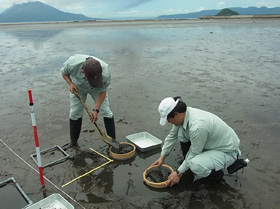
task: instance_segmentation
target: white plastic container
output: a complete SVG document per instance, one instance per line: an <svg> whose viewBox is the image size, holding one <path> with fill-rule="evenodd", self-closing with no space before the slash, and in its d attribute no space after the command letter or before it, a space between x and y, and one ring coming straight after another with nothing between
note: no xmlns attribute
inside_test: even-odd
<svg viewBox="0 0 280 209"><path fill-rule="evenodd" d="M138 149L142 152L146 152L151 150L157 148L161 147L162 141L154 136L147 132L139 132L141 133L137 133L126 136L127 140L131 143L133 143L136 147Z"/></svg>
<svg viewBox="0 0 280 209"><path fill-rule="evenodd" d="M65 199L59 194L55 193L34 204L27 208L28 209L54 209L52 208L61 209L74 209L74 206L72 205Z"/></svg>

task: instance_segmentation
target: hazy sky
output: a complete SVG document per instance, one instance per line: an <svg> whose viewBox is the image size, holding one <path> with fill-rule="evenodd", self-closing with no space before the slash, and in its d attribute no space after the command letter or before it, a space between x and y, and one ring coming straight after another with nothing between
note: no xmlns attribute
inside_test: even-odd
<svg viewBox="0 0 280 209"><path fill-rule="evenodd" d="M100 17L104 18L117 17L126 17L130 16L137 17L156 17L160 15L173 14L177 14L195 12L207 9L220 9L234 7L245 7L254 6L259 7L263 6L270 7L280 7L280 0L42 0L40 1L62 11L67 12L79 14L83 14L89 17ZM31 0L1 0L0 7L0 13L15 4L19 4L28 2Z"/></svg>

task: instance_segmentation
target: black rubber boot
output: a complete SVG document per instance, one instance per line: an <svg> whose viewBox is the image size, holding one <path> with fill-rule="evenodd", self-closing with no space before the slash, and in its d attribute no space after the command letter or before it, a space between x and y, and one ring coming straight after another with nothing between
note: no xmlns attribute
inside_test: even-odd
<svg viewBox="0 0 280 209"><path fill-rule="evenodd" d="M223 170L217 170L219 171L212 170L209 176L205 177L208 179L212 181L218 181L223 178L224 174Z"/></svg>
<svg viewBox="0 0 280 209"><path fill-rule="evenodd" d="M113 137L111 138L116 139L115 126L114 117L110 118L108 117L104 117L104 123L106 131L108 136Z"/></svg>
<svg viewBox="0 0 280 209"><path fill-rule="evenodd" d="M74 120L70 119L70 143L66 144L61 148L64 150L66 150L76 145L77 145L77 141L78 141L81 129L82 123L82 118L77 119L79 120Z"/></svg>
<svg viewBox="0 0 280 209"><path fill-rule="evenodd" d="M231 174L237 171L242 168L246 167L247 165L247 164L246 160L242 159L237 159L232 165L227 168L228 173Z"/></svg>
<svg viewBox="0 0 280 209"><path fill-rule="evenodd" d="M181 148L183 154L184 160L187 153L188 152L191 145L191 141L187 141L189 142L180 142Z"/></svg>

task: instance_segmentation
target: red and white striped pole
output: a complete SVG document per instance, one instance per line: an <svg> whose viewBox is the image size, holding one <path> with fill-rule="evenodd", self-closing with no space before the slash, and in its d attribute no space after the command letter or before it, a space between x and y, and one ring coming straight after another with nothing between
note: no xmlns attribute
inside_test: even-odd
<svg viewBox="0 0 280 209"><path fill-rule="evenodd" d="M34 105L32 95L31 89L29 89L28 92L29 97L29 101L31 117L33 128L33 130L35 142L36 147L37 161L38 164L40 177L41 185L44 186L44 182L43 171L41 159L40 152L39 142L37 133L36 120L35 121Z"/></svg>

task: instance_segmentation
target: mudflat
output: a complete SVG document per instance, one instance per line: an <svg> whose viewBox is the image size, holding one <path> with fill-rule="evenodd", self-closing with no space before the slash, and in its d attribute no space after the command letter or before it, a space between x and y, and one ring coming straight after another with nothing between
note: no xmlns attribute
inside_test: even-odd
<svg viewBox="0 0 280 209"><path fill-rule="evenodd" d="M279 154L280 117L279 113L280 101L280 38L280 21L273 19L243 20L193 20L98 22L19 24L6 24L0 25L1 66L0 71L1 84L0 157L0 182L10 177L14 177L30 199L35 203L52 193L59 193L64 197L76 208L154 208L277 208L279 204L280 177ZM115 117L117 137L118 142L126 142L126 135L147 131L163 141L172 125L160 126L157 108L160 101L167 96L181 96L188 106L199 108L214 113L220 117L236 131L241 141L242 158L247 158L251 161L244 170L232 175L226 175L220 182L193 181L193 176L188 173L182 177L180 184L171 188L153 189L143 183L142 173L160 156L160 148L144 153L137 151L134 158L123 161L116 160L91 172L108 161L89 147L108 157L108 145L103 142L98 132L85 113L78 147L68 150L69 159L61 163L44 168L45 188L41 188L37 165L30 157L35 151L35 146L27 90L32 89L39 141L41 150L57 145L61 146L69 141L69 89L60 72L63 62L70 56L77 53L95 55L109 64L112 75L112 80L108 90L111 107ZM178 144L164 163L176 170L183 158ZM61 153L53 152L42 156L43 163L55 160ZM91 173L67 185L67 183L87 172ZM92 98L88 97L86 102L89 108L93 106ZM97 122L104 131L103 119L100 117ZM0 190L5 192L4 186Z"/></svg>

